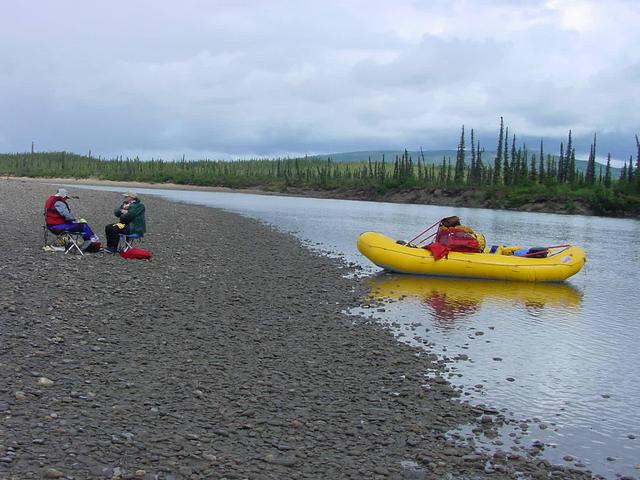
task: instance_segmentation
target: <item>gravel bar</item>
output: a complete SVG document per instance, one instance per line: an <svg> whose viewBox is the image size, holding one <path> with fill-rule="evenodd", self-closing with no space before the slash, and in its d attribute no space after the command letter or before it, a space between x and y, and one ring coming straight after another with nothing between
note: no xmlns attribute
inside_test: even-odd
<svg viewBox="0 0 640 480"><path fill-rule="evenodd" d="M531 454L521 456L503 451L489 457L449 441L445 433L459 424L477 424L479 428L491 428L486 414L463 403L444 377L443 365L434 354L402 344L388 330L367 319L343 313L363 301L363 285L356 279L346 277L350 267L305 249L295 237L278 232L262 223L220 210L145 197L148 231L143 246L153 252L153 261L131 260L108 254L67 255L42 251L42 205L56 187L32 181L0 179L2 260L0 264L0 479L58 478L77 479L196 479L401 478L422 479L591 478L591 474L542 460ZM87 219L104 241L104 225L113 222L112 211L123 197L115 193L71 189L73 212Z"/></svg>

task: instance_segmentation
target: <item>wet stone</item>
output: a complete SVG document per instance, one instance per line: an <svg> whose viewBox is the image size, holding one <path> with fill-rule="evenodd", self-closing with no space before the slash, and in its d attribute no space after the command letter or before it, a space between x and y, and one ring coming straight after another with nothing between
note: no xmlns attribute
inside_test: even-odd
<svg viewBox="0 0 640 480"><path fill-rule="evenodd" d="M45 469L44 474L43 473L44 478L51 479L61 478L65 476L63 472L54 468L49 468Z"/></svg>

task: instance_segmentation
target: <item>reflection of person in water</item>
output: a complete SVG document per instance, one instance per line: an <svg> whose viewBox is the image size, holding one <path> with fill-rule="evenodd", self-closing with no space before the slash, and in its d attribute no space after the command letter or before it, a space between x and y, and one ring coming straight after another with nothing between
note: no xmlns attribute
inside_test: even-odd
<svg viewBox="0 0 640 480"><path fill-rule="evenodd" d="M453 323L463 317L469 316L477 312L481 303L476 300L456 298L458 299L449 298L446 292L434 290L424 299L424 303L428 309L432 311L436 321L442 322L443 325L453 327Z"/></svg>

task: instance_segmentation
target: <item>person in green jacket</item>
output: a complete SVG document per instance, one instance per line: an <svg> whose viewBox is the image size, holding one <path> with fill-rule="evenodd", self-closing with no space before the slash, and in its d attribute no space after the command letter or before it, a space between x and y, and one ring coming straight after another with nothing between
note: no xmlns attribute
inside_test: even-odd
<svg viewBox="0 0 640 480"><path fill-rule="evenodd" d="M123 194L125 198L122 204L114 210L115 216L119 218L119 222L114 224L110 224L105 227L105 232L107 240L107 246L104 251L108 253L117 253L118 246L120 238L119 234L136 234L142 237L146 231L145 214L145 207L135 192L128 192Z"/></svg>

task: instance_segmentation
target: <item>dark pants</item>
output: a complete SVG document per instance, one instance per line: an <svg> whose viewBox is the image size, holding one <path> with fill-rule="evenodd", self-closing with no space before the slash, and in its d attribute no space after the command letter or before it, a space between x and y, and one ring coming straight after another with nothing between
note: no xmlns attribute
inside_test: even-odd
<svg viewBox="0 0 640 480"><path fill-rule="evenodd" d="M105 225L105 233L107 240L107 248L113 249L117 249L120 239L119 234L128 234L129 230L128 225L123 229L119 228L113 224Z"/></svg>
<svg viewBox="0 0 640 480"><path fill-rule="evenodd" d="M92 242L98 242L99 240L97 236L93 232L87 223L82 223L70 222L68 223L55 225L53 226L48 226L49 230L55 234L59 234L63 231L68 231L77 233L81 233L84 240L89 240Z"/></svg>

